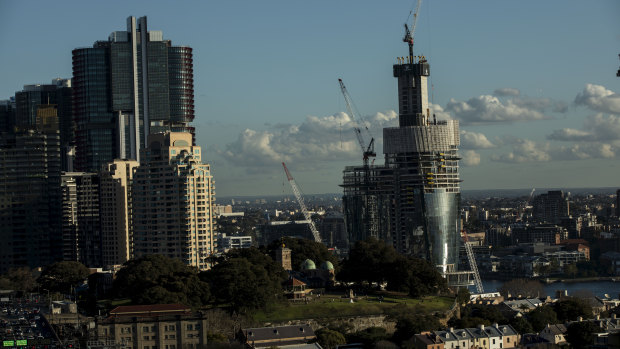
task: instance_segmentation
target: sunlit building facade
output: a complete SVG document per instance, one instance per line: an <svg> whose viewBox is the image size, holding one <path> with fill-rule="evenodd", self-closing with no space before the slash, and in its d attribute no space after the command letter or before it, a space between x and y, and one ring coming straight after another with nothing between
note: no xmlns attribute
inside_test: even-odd
<svg viewBox="0 0 620 349"><path fill-rule="evenodd" d="M179 259L189 265L195 266L202 270L210 268L208 257L214 253L217 245L214 239L214 217L213 208L215 200L215 188L208 164L202 162L201 147L192 145L192 133L168 132L149 135L149 146L142 150L140 164L134 175L132 191L134 237L134 254L136 258L150 254L159 254Z"/></svg>

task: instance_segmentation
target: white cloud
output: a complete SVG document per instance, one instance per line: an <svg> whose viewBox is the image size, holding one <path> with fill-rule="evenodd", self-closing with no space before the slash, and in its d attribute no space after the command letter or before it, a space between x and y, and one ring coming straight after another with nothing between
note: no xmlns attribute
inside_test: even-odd
<svg viewBox="0 0 620 349"><path fill-rule="evenodd" d="M544 115L541 111L534 109L527 105L521 105L513 99L508 99L502 102L498 97L490 95L482 95L482 96L471 98L467 102L458 101L451 99L446 106L445 111L453 115L457 119L461 120L463 124L478 124L504 122L512 122L548 119L551 117Z"/></svg>
<svg viewBox="0 0 620 349"><path fill-rule="evenodd" d="M593 110L613 114L620 114L620 95L612 91L605 88L604 86L591 84L587 84L582 92L577 95L575 99L575 104L585 106Z"/></svg>
<svg viewBox="0 0 620 349"><path fill-rule="evenodd" d="M495 161L513 163L538 162L546 162L551 160L551 157L549 153L549 144L538 144L532 140L524 139L517 139L513 145L512 151L506 154L493 156L491 159Z"/></svg>
<svg viewBox="0 0 620 349"><path fill-rule="evenodd" d="M568 128L563 128L565 129L555 130L551 134L546 137L551 140L566 141L591 141L596 137L590 132Z"/></svg>
<svg viewBox="0 0 620 349"><path fill-rule="evenodd" d="M594 115L588 116L584 122L583 130L567 128L553 131L547 138L551 140L567 141L596 142L620 140L620 116L610 115L606 116L600 113Z"/></svg>
<svg viewBox="0 0 620 349"><path fill-rule="evenodd" d="M242 132L235 141L226 145L224 150L218 154L228 161L236 165L245 167L249 170L258 168L279 170L278 166L281 162L298 164L298 168L322 167L328 162L350 162L361 161L362 150L357 140L353 129L356 124L346 113L339 113L325 117L308 116L304 122L298 125L288 124L271 125L269 130L257 130L247 129ZM370 136L364 130L367 126L375 140L375 150L381 150L382 128L386 126L394 126L397 119L397 113L393 111L378 113L365 119L366 126L361 127L365 143L370 142Z"/></svg>
<svg viewBox="0 0 620 349"><path fill-rule="evenodd" d="M615 147L610 144L600 143L584 143L582 144L574 144L570 146L563 146L554 150L553 153L554 159L561 160L578 160L594 158L614 158L616 153Z"/></svg>
<svg viewBox="0 0 620 349"><path fill-rule="evenodd" d="M461 163L465 166L476 166L480 164L481 159L480 154L472 150L466 150L461 153L462 158L462 162Z"/></svg>
<svg viewBox="0 0 620 349"><path fill-rule="evenodd" d="M483 149L494 148L495 145L489 141L485 135L481 133L472 132L464 130L461 130L460 133L461 144L461 148L466 149Z"/></svg>

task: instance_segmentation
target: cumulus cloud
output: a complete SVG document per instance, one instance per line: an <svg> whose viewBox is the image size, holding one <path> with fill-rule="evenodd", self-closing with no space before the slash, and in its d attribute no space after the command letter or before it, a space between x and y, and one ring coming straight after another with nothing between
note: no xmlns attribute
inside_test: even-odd
<svg viewBox="0 0 620 349"><path fill-rule="evenodd" d="M461 120L465 124L478 124L504 122L511 122L535 120L549 119L550 117L537 110L529 108L528 106L523 106L511 99L502 102L498 97L490 95L483 95L464 101L458 101L451 99L446 106L445 111L453 115L457 119Z"/></svg>
<svg viewBox="0 0 620 349"><path fill-rule="evenodd" d="M461 148L466 149L486 149L495 147L495 145L489 141L485 135L481 133L472 132L464 130L460 131Z"/></svg>
<svg viewBox="0 0 620 349"><path fill-rule="evenodd" d="M513 163L538 162L546 162L552 160L549 151L550 149L549 144L538 144L532 140L524 139L517 139L513 145L512 151L506 154L493 156L491 159L495 161Z"/></svg>
<svg viewBox="0 0 620 349"><path fill-rule="evenodd" d="M462 160L461 158L461 163L465 166L476 166L480 164L481 159L480 154L472 150L467 150L461 153Z"/></svg>
<svg viewBox="0 0 620 349"><path fill-rule="evenodd" d="M519 96L520 94L520 90L515 88L498 88L500 89L496 89L493 94L497 96Z"/></svg>
<svg viewBox="0 0 620 349"><path fill-rule="evenodd" d="M554 159L561 160L578 160L594 158L614 158L617 150L611 144L601 143L587 143L585 144L576 144L569 146L563 146L553 150Z"/></svg>
<svg viewBox="0 0 620 349"><path fill-rule="evenodd" d="M610 115L604 115L601 113L589 116L585 119L582 130L567 128L553 131L547 138L551 140L566 141L589 142L602 142L620 140L620 116Z"/></svg>
<svg viewBox="0 0 620 349"><path fill-rule="evenodd" d="M353 130L358 124L345 113L338 113L333 115L324 117L310 116L302 123L298 125L290 124L281 124L270 126L269 130L257 130L247 129L240 133L236 140L226 145L225 150L218 152L222 157L233 164L249 168L272 168L277 170L280 162L297 163L306 167L319 166L323 163L330 161L350 161L361 160L361 149ZM365 125L361 126L363 135L367 144L371 139L363 129L367 127L375 138L375 144L381 144L382 128L388 126L394 126L398 117L396 112L390 111L384 113L377 113L365 120ZM376 145L374 149L380 149L380 145Z"/></svg>
<svg viewBox="0 0 620 349"><path fill-rule="evenodd" d="M593 110L606 113L615 114L620 114L620 95L600 85L587 84L582 92L577 95L575 99L575 104L585 106Z"/></svg>

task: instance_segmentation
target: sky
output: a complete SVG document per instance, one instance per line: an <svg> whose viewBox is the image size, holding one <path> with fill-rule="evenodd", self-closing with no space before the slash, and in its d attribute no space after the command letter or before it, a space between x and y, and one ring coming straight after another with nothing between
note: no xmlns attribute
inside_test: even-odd
<svg viewBox="0 0 620 349"><path fill-rule="evenodd" d="M407 54L403 24L411 21L416 1L325 0L307 1L284 0L264 1L0 1L0 99L7 99L28 84L49 83L54 77L71 78L71 49L91 46L97 40L105 40L111 32L126 30L127 16L147 16L149 30L160 30L173 44L193 47L197 145L201 146L214 176L217 197L291 194L281 163L285 162L304 194L339 193L343 167L362 164L361 152L352 127L365 122L376 140L377 164L383 164L382 127L397 126L398 103L392 65ZM423 0L419 13L415 36L414 54L426 56L431 65L429 100L438 119L459 119L461 138L461 175L463 190L478 189L565 187L620 187L620 78L615 76L620 64L620 1L528 0L517 1L477 0L464 1ZM346 114L346 106L337 79L342 78L360 114L357 122Z"/></svg>

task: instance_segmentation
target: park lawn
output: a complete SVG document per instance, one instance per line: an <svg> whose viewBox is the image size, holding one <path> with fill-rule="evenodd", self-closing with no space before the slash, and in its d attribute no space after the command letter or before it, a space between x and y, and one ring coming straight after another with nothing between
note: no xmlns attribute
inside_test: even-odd
<svg viewBox="0 0 620 349"><path fill-rule="evenodd" d="M259 323L272 322L279 322L298 319L316 319L379 315L387 315L415 309L416 313L430 313L447 311L454 304L454 299L449 297L425 297L417 299L394 296L385 296L381 302L376 296L368 296L351 303L349 299L337 296L324 295L320 298L316 298L308 303L285 303L275 304L266 311L258 311L253 314L253 319Z"/></svg>

